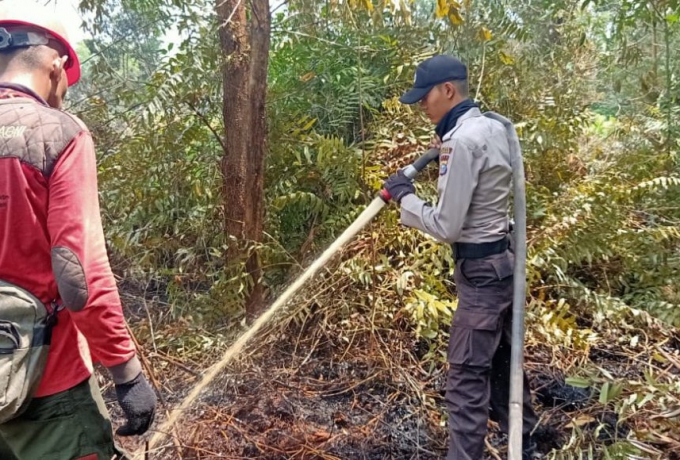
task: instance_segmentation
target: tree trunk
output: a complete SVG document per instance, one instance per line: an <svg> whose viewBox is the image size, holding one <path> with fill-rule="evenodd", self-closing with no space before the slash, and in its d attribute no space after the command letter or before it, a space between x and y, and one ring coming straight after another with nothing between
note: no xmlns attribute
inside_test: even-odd
<svg viewBox="0 0 680 460"><path fill-rule="evenodd" d="M270 16L268 0L216 0L216 11L219 23L219 35L223 58L223 114L225 130L225 148L222 166L224 185L226 232L232 238L227 255L229 265L245 260L245 268L252 281L246 304L246 314L252 319L263 307L263 288L260 281L262 271L257 245L262 241L264 214L263 186L267 134L265 106L267 86L268 56L270 44Z"/></svg>

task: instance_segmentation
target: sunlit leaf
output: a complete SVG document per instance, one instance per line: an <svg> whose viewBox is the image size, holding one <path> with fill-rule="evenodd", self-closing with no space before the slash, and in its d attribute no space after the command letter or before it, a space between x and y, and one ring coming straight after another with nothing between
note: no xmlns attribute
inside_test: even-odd
<svg viewBox="0 0 680 460"><path fill-rule="evenodd" d="M464 19L463 18L460 14L459 10L451 8L449 11L448 15L449 19L452 24L457 26L462 24L464 23Z"/></svg>
<svg viewBox="0 0 680 460"><path fill-rule="evenodd" d="M510 55L503 51L500 51L499 54L500 61L507 65L512 65L516 62L515 61L514 57Z"/></svg>
<svg viewBox="0 0 680 460"><path fill-rule="evenodd" d="M579 415L570 421L565 427L568 428L580 427L590 423L596 420L595 418L589 415L585 414L583 414Z"/></svg>
<svg viewBox="0 0 680 460"><path fill-rule="evenodd" d="M448 0L437 0L436 5L435 14L437 18L441 18L446 16L449 12L449 5L447 1Z"/></svg>
<svg viewBox="0 0 680 460"><path fill-rule="evenodd" d="M481 27L479 32L479 36L480 40L484 41L488 41L492 39L492 34L490 30L489 29L485 27Z"/></svg>

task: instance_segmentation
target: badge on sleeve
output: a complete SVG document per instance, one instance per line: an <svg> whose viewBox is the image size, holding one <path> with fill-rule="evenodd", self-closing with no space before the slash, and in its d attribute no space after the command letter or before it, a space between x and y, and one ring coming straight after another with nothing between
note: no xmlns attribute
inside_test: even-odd
<svg viewBox="0 0 680 460"><path fill-rule="evenodd" d="M446 174L448 170L448 164L450 156L451 155L447 153L445 154L440 154L439 161L439 175L442 176ZM444 149L441 150L444 151Z"/></svg>

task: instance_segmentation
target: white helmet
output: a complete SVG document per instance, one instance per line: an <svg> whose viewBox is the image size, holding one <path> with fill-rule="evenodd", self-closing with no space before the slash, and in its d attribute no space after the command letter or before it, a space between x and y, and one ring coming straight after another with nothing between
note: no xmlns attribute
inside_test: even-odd
<svg viewBox="0 0 680 460"><path fill-rule="evenodd" d="M45 7L28 0L19 0L17 1L0 1L0 27L7 26L25 26L29 28L34 28L43 31L60 43L67 49L68 57L65 67L69 86L73 85L80 79L81 73L81 65L79 59L75 50L70 43L66 29L61 21L56 17L54 12L50 11ZM7 34L0 34L0 48L4 41L12 38Z"/></svg>

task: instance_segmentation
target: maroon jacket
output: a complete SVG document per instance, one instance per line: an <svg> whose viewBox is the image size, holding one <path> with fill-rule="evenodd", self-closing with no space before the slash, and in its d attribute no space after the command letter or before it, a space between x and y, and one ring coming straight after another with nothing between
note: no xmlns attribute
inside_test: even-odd
<svg viewBox="0 0 680 460"><path fill-rule="evenodd" d="M66 390L87 379L92 373L92 361L111 367L126 362L136 354L125 324L119 297L106 252L99 208L95 151L90 133L80 120L62 111L51 108L36 94L24 87L0 83L0 278L26 289L45 303L56 301L68 307L59 313L45 372L36 396L46 396Z"/></svg>

